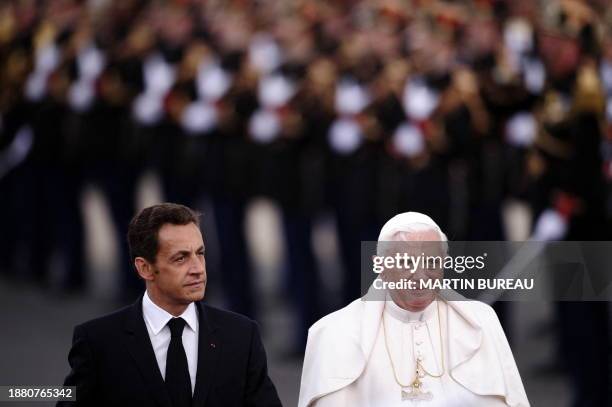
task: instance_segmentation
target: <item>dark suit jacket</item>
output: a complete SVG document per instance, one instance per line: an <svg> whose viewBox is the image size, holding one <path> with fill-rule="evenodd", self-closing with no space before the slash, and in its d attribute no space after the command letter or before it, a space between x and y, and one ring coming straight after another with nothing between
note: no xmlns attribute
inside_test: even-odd
<svg viewBox="0 0 612 407"><path fill-rule="evenodd" d="M72 369L65 381L64 386L76 386L77 402L58 403L58 406L149 406L172 407L154 354L143 317L141 297L137 302L114 313L85 323L75 327L72 346L68 358ZM199 326L198 365L192 406L221 407L243 406L264 407L281 407L275 387L268 376L266 357L257 326L255 322L243 316L211 307L197 301Z"/></svg>

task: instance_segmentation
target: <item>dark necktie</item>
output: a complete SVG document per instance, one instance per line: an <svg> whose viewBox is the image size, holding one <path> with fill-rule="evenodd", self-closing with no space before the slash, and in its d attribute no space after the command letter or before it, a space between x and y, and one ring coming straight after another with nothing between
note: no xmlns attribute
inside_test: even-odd
<svg viewBox="0 0 612 407"><path fill-rule="evenodd" d="M166 364L165 383L172 403L172 407L187 407L191 405L192 396L191 387L191 383L186 355L182 341L182 334L185 324L185 320L181 318L172 318L168 323L171 333L171 340L168 348Z"/></svg>

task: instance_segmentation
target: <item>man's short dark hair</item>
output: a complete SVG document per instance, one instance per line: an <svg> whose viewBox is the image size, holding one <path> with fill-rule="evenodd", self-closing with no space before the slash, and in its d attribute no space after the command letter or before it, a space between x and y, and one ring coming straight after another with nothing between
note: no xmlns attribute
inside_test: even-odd
<svg viewBox="0 0 612 407"><path fill-rule="evenodd" d="M159 247L158 234L163 225L167 224L178 225L185 225L192 223L199 227L199 222L200 214L186 206L173 203L160 203L146 208L139 212L130 222L127 235L130 257L133 262L136 257L141 257L154 264Z"/></svg>

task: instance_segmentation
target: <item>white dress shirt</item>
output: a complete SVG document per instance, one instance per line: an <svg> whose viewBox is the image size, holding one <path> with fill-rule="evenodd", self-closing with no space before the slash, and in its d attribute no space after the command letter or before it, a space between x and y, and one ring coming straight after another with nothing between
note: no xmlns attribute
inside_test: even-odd
<svg viewBox="0 0 612 407"><path fill-rule="evenodd" d="M171 338L171 333L167 324L174 316L157 305L150 298L147 292L145 292L142 303L144 320L160 371L162 376L165 380L167 353ZM183 329L182 340L186 355L191 383L192 394L194 393L197 368L198 354L198 335L199 323L195 305L191 302L181 316L186 322L185 328Z"/></svg>
<svg viewBox="0 0 612 407"><path fill-rule="evenodd" d="M433 375L440 375L443 371L440 338L440 326L445 332L446 304L440 303L440 325L438 320L438 304L436 300L423 311L416 313L402 309L389 299L385 304L383 315L389 349L388 353L385 344L385 331L381 323L370 358L361 376L348 387L352 390L333 393L316 401L314 407L331 407L343 405L366 407L386 406L391 407L493 407L506 405L500 397L476 395L455 381L448 373L448 357L447 340L441 345L445 348L444 374L440 379L426 375L421 378L423 392L430 392L433 396L431 400L416 401L408 400L402 401L401 394L402 387L396 382L389 356L390 352L398 379L404 384L410 385L415 380L416 358L420 356L422 365Z"/></svg>

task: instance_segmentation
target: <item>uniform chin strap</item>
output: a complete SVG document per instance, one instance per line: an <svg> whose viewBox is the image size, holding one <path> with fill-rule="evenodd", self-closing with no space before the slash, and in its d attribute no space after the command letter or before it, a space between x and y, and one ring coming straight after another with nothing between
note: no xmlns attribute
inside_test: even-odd
<svg viewBox="0 0 612 407"><path fill-rule="evenodd" d="M258 33L253 38L249 47L249 62L261 73L265 75L269 74L279 67L284 59L282 51L272 36L262 33Z"/></svg>
<svg viewBox="0 0 612 407"><path fill-rule="evenodd" d="M537 134L537 123L533 114L529 112L519 112L512 116L508 121L506 125L506 141L510 144L516 147L528 147L532 145L536 138Z"/></svg>
<svg viewBox="0 0 612 407"><path fill-rule="evenodd" d="M415 157L421 154L425 151L426 147L425 137L421 129L409 122L404 122L398 126L393 135L392 140L394 150L399 154L409 158Z"/></svg>
<svg viewBox="0 0 612 407"><path fill-rule="evenodd" d="M438 93L429 87L423 79L417 78L407 81L403 95L403 105L405 112L409 119L416 121L422 121L428 119L438 106L439 102L439 97Z"/></svg>
<svg viewBox="0 0 612 407"><path fill-rule="evenodd" d="M367 91L355 81L348 79L343 79L336 88L335 99L335 108L339 117L333 122L328 132L328 142L333 151L341 155L348 155L354 152L362 145L364 137L362 128L356 117L370 104L370 97Z"/></svg>
<svg viewBox="0 0 612 407"><path fill-rule="evenodd" d="M282 120L281 116L282 112L296 92L296 88L294 83L283 75L278 74L274 74L261 79L258 88L258 99L261 106L251 117L249 123L249 133L254 141L261 144L266 144L271 142L278 138L282 130Z"/></svg>
<svg viewBox="0 0 612 407"><path fill-rule="evenodd" d="M25 87L25 95L28 100L35 102L39 101L46 95L49 76L56 68L59 64L61 58L60 51L55 43L51 43L37 50L35 60L35 68L28 78Z"/></svg>
<svg viewBox="0 0 612 407"><path fill-rule="evenodd" d="M219 100L226 94L232 83L232 76L224 70L216 63L205 63L199 68L196 80L199 99L213 103Z"/></svg>
<svg viewBox="0 0 612 407"><path fill-rule="evenodd" d="M143 67L145 84L145 90L135 98L133 106L133 115L138 122L145 125L154 125L163 117L163 100L166 96L174 83L176 74L174 67L166 62L160 54L153 54L146 59Z"/></svg>
<svg viewBox="0 0 612 407"><path fill-rule="evenodd" d="M68 101L73 110L79 112L84 112L90 109L96 96L95 87L95 83L102 72L106 64L106 58L103 52L93 45L90 45L79 50L77 57L77 64L79 75L78 79L71 85L68 91Z"/></svg>

